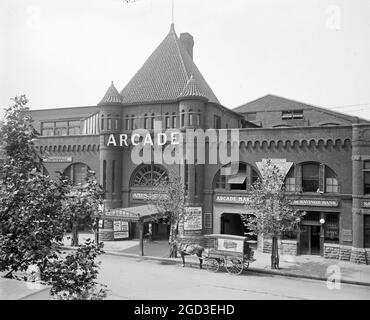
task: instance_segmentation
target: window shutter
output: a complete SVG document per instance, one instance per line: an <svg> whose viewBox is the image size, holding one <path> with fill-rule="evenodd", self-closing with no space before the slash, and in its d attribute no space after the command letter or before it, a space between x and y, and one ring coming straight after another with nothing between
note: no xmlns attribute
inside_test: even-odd
<svg viewBox="0 0 370 320"><path fill-rule="evenodd" d="M319 173L319 191L323 193L325 192L325 166L324 164L320 164Z"/></svg>
<svg viewBox="0 0 370 320"><path fill-rule="evenodd" d="M295 184L295 191L298 192L302 192L302 165L300 164L295 164L294 168Z"/></svg>

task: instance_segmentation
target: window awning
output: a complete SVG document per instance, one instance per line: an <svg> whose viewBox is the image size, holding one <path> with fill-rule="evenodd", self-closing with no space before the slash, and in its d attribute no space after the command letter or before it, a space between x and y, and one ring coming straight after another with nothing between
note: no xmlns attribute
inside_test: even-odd
<svg viewBox="0 0 370 320"><path fill-rule="evenodd" d="M243 184L245 180L247 177L247 172L243 171L241 172L239 172L235 175L231 176L227 178L227 183L232 184Z"/></svg>

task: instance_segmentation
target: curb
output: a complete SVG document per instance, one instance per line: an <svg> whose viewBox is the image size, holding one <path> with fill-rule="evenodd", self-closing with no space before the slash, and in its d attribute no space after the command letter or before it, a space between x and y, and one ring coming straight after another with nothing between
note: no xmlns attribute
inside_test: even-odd
<svg viewBox="0 0 370 320"><path fill-rule="evenodd" d="M308 279L312 280L327 281L327 278L323 277L307 275L302 275L293 273L277 271L261 269L262 268L253 268L249 267L247 270L250 272L268 274L272 275L289 277L296 278ZM167 258L151 256L141 256L134 254L117 252L113 251L105 251L103 247L104 254L115 256L120 256L139 259L144 260L163 261L168 262L171 264L182 264L182 260L175 260L171 258ZM370 287L370 282L353 281L351 280L341 279L341 283L349 284L354 285L358 285ZM72 250L76 250L76 248L69 246L63 246L63 249ZM198 263L188 262L187 265L194 266L198 266Z"/></svg>

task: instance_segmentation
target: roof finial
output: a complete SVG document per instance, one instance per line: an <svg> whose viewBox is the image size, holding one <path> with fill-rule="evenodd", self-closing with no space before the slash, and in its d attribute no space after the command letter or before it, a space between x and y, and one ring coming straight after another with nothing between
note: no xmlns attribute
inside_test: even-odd
<svg viewBox="0 0 370 320"><path fill-rule="evenodd" d="M174 25L174 0L171 0L172 6L171 5L172 9L172 12L171 25Z"/></svg>

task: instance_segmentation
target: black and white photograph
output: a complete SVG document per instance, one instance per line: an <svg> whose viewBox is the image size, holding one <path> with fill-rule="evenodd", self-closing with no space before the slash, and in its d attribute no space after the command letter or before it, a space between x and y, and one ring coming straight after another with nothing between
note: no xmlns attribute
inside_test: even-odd
<svg viewBox="0 0 370 320"><path fill-rule="evenodd" d="M214 316L226 319L249 312L242 301L262 300L370 300L370 0L63 0L0 0L0 300L116 300L130 305L124 314L133 319Z"/></svg>

